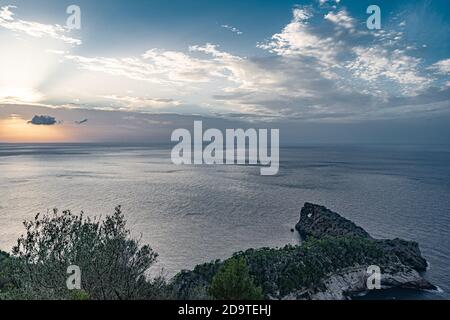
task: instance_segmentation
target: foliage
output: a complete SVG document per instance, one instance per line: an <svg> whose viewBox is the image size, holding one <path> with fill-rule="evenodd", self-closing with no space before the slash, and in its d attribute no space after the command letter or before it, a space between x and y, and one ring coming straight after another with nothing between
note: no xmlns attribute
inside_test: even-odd
<svg viewBox="0 0 450 320"><path fill-rule="evenodd" d="M406 244L397 249L398 244L389 242L389 250L385 249L386 244L369 238L350 236L309 238L299 246L289 245L281 249L263 248L239 252L223 262L219 260L199 265L191 271L183 271L176 275L168 286L163 276L150 279L148 273L158 256L150 247L131 237L120 207L113 214L102 219L85 217L83 213L74 216L70 211L37 216L31 221L24 222L26 233L20 237L11 255L0 252L0 299L71 299L75 300L100 299L112 300L119 299L258 299L284 296L292 292L321 287L322 280L328 275L350 267L371 265L388 266L400 265L407 258L398 253ZM70 264L81 268L81 290L68 290L66 286L67 268ZM414 246L406 249L414 250Z"/></svg>
<svg viewBox="0 0 450 320"><path fill-rule="evenodd" d="M85 291L81 289L79 290L73 290L70 292L71 296L71 300L90 300L90 298L89 294Z"/></svg>
<svg viewBox="0 0 450 320"><path fill-rule="evenodd" d="M255 279L256 283L262 286L265 293L271 295L284 295L297 290L314 287L320 284L320 280L328 274L342 269L359 265L367 265L374 264L383 265L388 258L374 241L359 237L335 237L329 238L325 237L321 239L309 239L300 246L293 246L289 245L281 249L273 249L265 248L257 250L252 249L236 254L245 258Z"/></svg>
<svg viewBox="0 0 450 320"><path fill-rule="evenodd" d="M15 283L13 275L14 271L14 261L12 257L8 254L4 252L0 251L0 300L9 299L14 298L14 292L17 288L17 284Z"/></svg>
<svg viewBox="0 0 450 320"><path fill-rule="evenodd" d="M213 298L221 300L258 300L263 298L262 289L254 284L253 278L249 275L249 269L245 259L241 257L242 258L232 258L226 261L222 267L218 271L212 280L209 292Z"/></svg>
<svg viewBox="0 0 450 320"><path fill-rule="evenodd" d="M175 275L170 284L171 291L176 298L182 300L208 300L212 299L208 291L209 283L222 265L219 259L212 262L197 265L192 271L184 270Z"/></svg>
<svg viewBox="0 0 450 320"><path fill-rule="evenodd" d="M211 263L198 266L192 271L185 271L178 274L174 279L172 285L178 297L185 298L192 298L193 293L201 291L201 287L207 287L213 284L223 266L228 264L231 259L232 265L239 261L244 260L247 266L246 270L256 286L261 287L265 298L283 296L294 291L317 287L326 275L350 267L375 264L382 266L390 262L396 262L396 257L388 253L375 241L366 238L347 236L341 237L327 237L320 239L310 238L299 246L289 245L280 249L271 248L251 249L244 252L238 252L231 258L223 262L216 261ZM227 292L222 287L218 292ZM214 298L221 297L218 293Z"/></svg>
<svg viewBox="0 0 450 320"><path fill-rule="evenodd" d="M41 217L38 213L33 221L23 222L27 233L19 238L17 244L13 249L13 255L15 263L12 276L17 288L14 292L14 296L24 299L104 299L108 300L123 299L149 299L164 296L166 288L164 279L147 280L148 269L155 263L157 255L148 245L140 245L139 241L131 238L130 232L126 227L126 222L119 206L115 210L114 214L107 216L103 219L85 217L83 213L74 216L70 211L65 211L59 215L57 210ZM81 290L69 291L66 286L67 275L67 268L71 265L75 265L81 268Z"/></svg>

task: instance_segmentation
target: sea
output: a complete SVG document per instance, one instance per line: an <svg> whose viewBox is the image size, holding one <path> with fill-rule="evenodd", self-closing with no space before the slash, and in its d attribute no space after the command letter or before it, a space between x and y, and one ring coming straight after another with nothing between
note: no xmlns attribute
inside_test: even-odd
<svg viewBox="0 0 450 320"><path fill-rule="evenodd" d="M261 176L259 167L242 165L187 165L177 166L171 163L170 147L154 145L82 144L0 144L0 250L10 251L20 235L24 233L23 221L31 219L38 213L50 212L55 208L93 216L104 216L113 212L116 205L121 205L133 236L148 244L160 255L152 272L160 273L170 278L182 269L190 269L203 262L227 258L235 252L249 248L278 247L301 242L298 234L292 231L305 201L323 205L360 225L376 238L401 238L417 241L430 266L423 276L438 287L438 291L424 292L392 290L370 294L365 298L386 299L450 299L450 145L305 145L280 148L280 172L275 176Z"/></svg>

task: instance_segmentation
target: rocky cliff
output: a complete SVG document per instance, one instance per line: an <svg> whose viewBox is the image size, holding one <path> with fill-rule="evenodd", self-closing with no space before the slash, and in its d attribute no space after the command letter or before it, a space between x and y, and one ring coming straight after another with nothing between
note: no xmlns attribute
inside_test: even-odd
<svg viewBox="0 0 450 320"><path fill-rule="evenodd" d="M366 238L371 238L369 234L362 228L358 226L351 221L330 210L323 206L317 205L310 203L305 203L301 210L299 223L297 223L295 227L303 239L310 237L320 238L326 236L336 237L343 236L354 236Z"/></svg>
<svg viewBox="0 0 450 320"><path fill-rule="evenodd" d="M301 210L299 222L294 226L304 240L310 237L316 238L352 236L359 237L376 241L385 251L390 253L398 258L401 263L418 271L425 271L427 266L427 262L422 256L417 242L403 240L398 238L390 240L375 240L362 228L358 226L351 221L330 210L323 206L317 205L310 203L305 203Z"/></svg>
<svg viewBox="0 0 450 320"><path fill-rule="evenodd" d="M404 240L398 238L390 240L386 239L374 239L362 228L350 221L323 206L306 202L300 213L300 219L295 228L300 234L303 239L314 238L318 239L328 237L342 237L353 236L363 238L373 242L382 249L384 255L390 261L379 264L382 269L381 276L381 285L383 289L397 287L411 289L435 289L437 288L421 277L419 273L426 270L427 262L422 256L417 242ZM321 280L323 290L308 290L306 296L312 299L342 299L356 293L368 292L366 283L368 278L367 265L363 265L340 270L331 274Z"/></svg>

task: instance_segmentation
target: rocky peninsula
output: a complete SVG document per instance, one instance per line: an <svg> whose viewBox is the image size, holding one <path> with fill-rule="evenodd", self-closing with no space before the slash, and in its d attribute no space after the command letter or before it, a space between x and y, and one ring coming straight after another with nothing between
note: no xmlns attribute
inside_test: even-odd
<svg viewBox="0 0 450 320"><path fill-rule="evenodd" d="M299 220L295 227L302 239L302 243L297 246L289 245L283 248L270 248L252 249L235 253L232 258L244 258L256 284L262 288L265 299L293 299L338 300L349 299L356 295L367 293L368 267L374 265L379 266L381 271L381 289L400 288L419 290L435 290L436 287L424 279L419 273L426 270L427 263L421 254L418 243L399 239L374 239L362 228L345 218L323 206L310 203L305 203L301 211ZM226 261L216 261L196 266L193 270L180 272L172 281L172 288L180 299L208 299L208 288L215 274Z"/></svg>

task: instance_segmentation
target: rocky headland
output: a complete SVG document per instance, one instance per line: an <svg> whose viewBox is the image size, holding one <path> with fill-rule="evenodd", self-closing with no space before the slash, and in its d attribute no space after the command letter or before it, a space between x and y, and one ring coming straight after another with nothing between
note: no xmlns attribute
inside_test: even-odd
<svg viewBox="0 0 450 320"><path fill-rule="evenodd" d="M381 289L396 288L419 290L435 290L436 287L424 279L419 273L426 270L427 263L421 254L418 243L399 239L374 239L362 228L345 218L323 206L305 203L301 211L299 220L295 227L302 239L301 245L295 246L289 245L283 248L270 248L252 249L235 253L232 257L243 257L249 266L250 273L256 284L262 288L266 299L295 299L338 300L349 299L353 296L368 292L367 283L369 266L378 266L381 271ZM214 276L224 262L219 260L196 266L193 270L180 272L173 278L172 287L180 299L201 299L208 298L208 288Z"/></svg>

